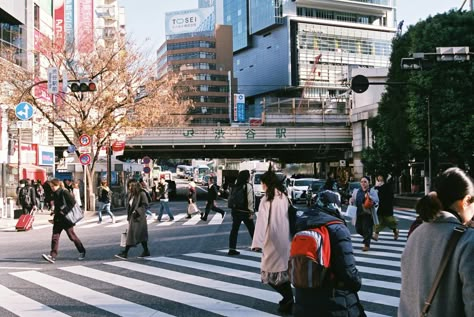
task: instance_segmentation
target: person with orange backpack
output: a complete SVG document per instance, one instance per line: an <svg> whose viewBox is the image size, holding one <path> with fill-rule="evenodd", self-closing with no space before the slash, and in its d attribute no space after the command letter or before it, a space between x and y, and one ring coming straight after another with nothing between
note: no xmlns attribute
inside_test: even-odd
<svg viewBox="0 0 474 317"><path fill-rule="evenodd" d="M293 238L291 245L288 269L291 282L295 288L295 305L294 316L299 317L326 316L324 317L339 316L355 317L366 316L357 293L360 289L362 284L360 274L356 267L351 240L351 235L342 218L337 217L338 213L328 212L327 207L316 206L297 218L296 228L297 232Z"/></svg>

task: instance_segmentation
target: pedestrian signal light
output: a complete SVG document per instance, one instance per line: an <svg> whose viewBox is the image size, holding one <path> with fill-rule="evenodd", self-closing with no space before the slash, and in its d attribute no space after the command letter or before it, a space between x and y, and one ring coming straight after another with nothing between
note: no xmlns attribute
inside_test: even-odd
<svg viewBox="0 0 474 317"><path fill-rule="evenodd" d="M85 81L80 80L82 81L78 82L71 83L71 84L70 88L72 92L92 92L97 90L97 87L95 82L89 80Z"/></svg>

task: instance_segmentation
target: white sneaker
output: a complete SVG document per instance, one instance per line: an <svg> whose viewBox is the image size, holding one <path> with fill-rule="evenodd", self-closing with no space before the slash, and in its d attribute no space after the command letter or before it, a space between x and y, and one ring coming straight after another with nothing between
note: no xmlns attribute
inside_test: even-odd
<svg viewBox="0 0 474 317"><path fill-rule="evenodd" d="M54 259L51 255L43 254L42 253L42 257L47 261L53 264L55 263L55 257Z"/></svg>

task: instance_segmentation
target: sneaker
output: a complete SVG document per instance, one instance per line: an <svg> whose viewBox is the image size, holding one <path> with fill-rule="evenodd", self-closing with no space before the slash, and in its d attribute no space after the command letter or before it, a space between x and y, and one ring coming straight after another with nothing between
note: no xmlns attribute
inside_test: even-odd
<svg viewBox="0 0 474 317"><path fill-rule="evenodd" d="M127 254L125 252L121 252L121 253L115 255L115 257L119 258L120 259L126 260L127 258Z"/></svg>
<svg viewBox="0 0 474 317"><path fill-rule="evenodd" d="M207 217L201 217L201 220L206 221L207 221Z"/></svg>
<svg viewBox="0 0 474 317"><path fill-rule="evenodd" d="M47 261L53 264L55 263L55 258L50 255L42 254L42 257Z"/></svg>
<svg viewBox="0 0 474 317"><path fill-rule="evenodd" d="M228 254L229 256L240 255L240 252L234 249L230 249L228 252Z"/></svg>
<svg viewBox="0 0 474 317"><path fill-rule="evenodd" d="M175 220L173 219L175 218L170 218L169 220L170 222Z"/></svg>
<svg viewBox="0 0 474 317"><path fill-rule="evenodd" d="M148 251L143 251L141 255L137 257L139 258L143 258L148 257L150 256L150 252Z"/></svg>
<svg viewBox="0 0 474 317"><path fill-rule="evenodd" d="M102 222L100 219L97 223L97 224L101 224Z"/></svg>
<svg viewBox="0 0 474 317"><path fill-rule="evenodd" d="M365 252L369 251L370 247L366 245L365 244L362 248L362 251Z"/></svg>
<svg viewBox="0 0 474 317"><path fill-rule="evenodd" d="M379 237L379 234L378 233L374 233L372 237L373 240L378 241Z"/></svg>
<svg viewBox="0 0 474 317"><path fill-rule="evenodd" d="M85 251L79 254L81 255L78 257L79 262L80 261L81 261L85 259L86 252Z"/></svg>
<svg viewBox="0 0 474 317"><path fill-rule="evenodd" d="M190 216L192 215L188 215L184 218L189 219L193 218Z"/></svg>
<svg viewBox="0 0 474 317"><path fill-rule="evenodd" d="M113 219L112 217L111 223L113 224L117 223L116 222L115 216Z"/></svg>

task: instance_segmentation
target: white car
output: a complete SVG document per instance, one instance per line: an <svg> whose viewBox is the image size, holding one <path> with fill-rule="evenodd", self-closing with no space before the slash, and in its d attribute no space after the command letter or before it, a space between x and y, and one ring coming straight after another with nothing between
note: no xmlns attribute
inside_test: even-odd
<svg viewBox="0 0 474 317"><path fill-rule="evenodd" d="M300 200L302 200L306 201L306 193L308 188L312 183L312 182L318 180L314 178L302 178L296 179L291 177L288 181L288 185L287 187L288 191L288 195L292 201L292 202L296 203Z"/></svg>

